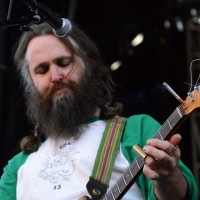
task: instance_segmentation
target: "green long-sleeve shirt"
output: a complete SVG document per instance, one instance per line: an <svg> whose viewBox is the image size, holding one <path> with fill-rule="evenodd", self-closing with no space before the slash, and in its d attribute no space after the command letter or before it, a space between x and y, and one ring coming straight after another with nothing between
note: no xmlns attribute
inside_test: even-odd
<svg viewBox="0 0 200 200"><path fill-rule="evenodd" d="M130 164L135 158L135 154L132 149L133 145L138 144L144 146L147 140L153 137L160 127L160 124L148 115L135 115L129 118L128 117L126 124L121 143L121 149L123 154ZM8 165L4 168L4 172L1 178L0 183L0 200L16 200L16 188L18 177L18 172L21 167L25 164L29 155L22 152L18 154L13 158L9 161ZM187 195L188 200L198 200L198 192L196 184L193 176L190 170L180 161L179 161L178 165L183 174L187 181L188 186ZM153 188L153 182L145 177L142 173L136 181L144 196L148 200L156 200Z"/></svg>

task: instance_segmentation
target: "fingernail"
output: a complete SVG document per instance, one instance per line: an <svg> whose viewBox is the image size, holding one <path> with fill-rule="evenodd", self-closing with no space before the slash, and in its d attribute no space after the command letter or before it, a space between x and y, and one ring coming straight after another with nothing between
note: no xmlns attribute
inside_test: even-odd
<svg viewBox="0 0 200 200"><path fill-rule="evenodd" d="M144 146L143 149L145 153L147 149L147 146Z"/></svg>

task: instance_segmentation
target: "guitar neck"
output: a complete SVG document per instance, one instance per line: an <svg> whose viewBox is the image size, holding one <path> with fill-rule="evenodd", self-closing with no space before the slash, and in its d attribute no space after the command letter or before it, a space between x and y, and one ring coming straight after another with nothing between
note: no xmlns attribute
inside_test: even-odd
<svg viewBox="0 0 200 200"><path fill-rule="evenodd" d="M102 200L117 200L121 199L134 183L138 177L141 173L144 165L145 163L143 158L139 156L138 156L125 171L122 176L107 192L103 197ZM181 104L180 106L176 108L176 109L163 124L153 138L158 139L165 140L169 136L175 132L181 123L186 117L185 116L184 108L183 108Z"/></svg>

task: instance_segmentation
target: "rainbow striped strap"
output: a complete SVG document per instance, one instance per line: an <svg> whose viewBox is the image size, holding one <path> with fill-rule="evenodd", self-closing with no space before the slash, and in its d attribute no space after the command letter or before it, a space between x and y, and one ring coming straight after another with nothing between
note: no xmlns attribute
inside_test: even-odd
<svg viewBox="0 0 200 200"><path fill-rule="evenodd" d="M121 138L125 124L126 120L126 118L119 116L115 116L115 117L107 121L106 127L100 144L91 176L87 186L88 191L93 198L94 199L99 199L99 197L103 195L106 191L110 180L115 159L117 155Z"/></svg>

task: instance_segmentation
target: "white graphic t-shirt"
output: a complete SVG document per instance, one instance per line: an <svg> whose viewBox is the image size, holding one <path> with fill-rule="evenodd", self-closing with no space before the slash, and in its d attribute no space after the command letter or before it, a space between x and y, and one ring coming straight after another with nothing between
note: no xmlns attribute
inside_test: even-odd
<svg viewBox="0 0 200 200"><path fill-rule="evenodd" d="M32 153L27 159L25 163L21 166L18 172L17 189L17 200L77 200L83 195L89 196L86 187L86 185L92 172L93 167L97 153L106 124L103 120L99 120L88 125L83 129L83 133L78 140L73 139L57 141L57 142L51 139L46 140L42 145L37 152ZM111 176L110 185L113 185L122 175L122 174L129 165L128 161L126 160L121 151L119 151L115 162L115 166ZM126 194L123 199L125 200L144 199L142 194L136 183L132 187Z"/></svg>

